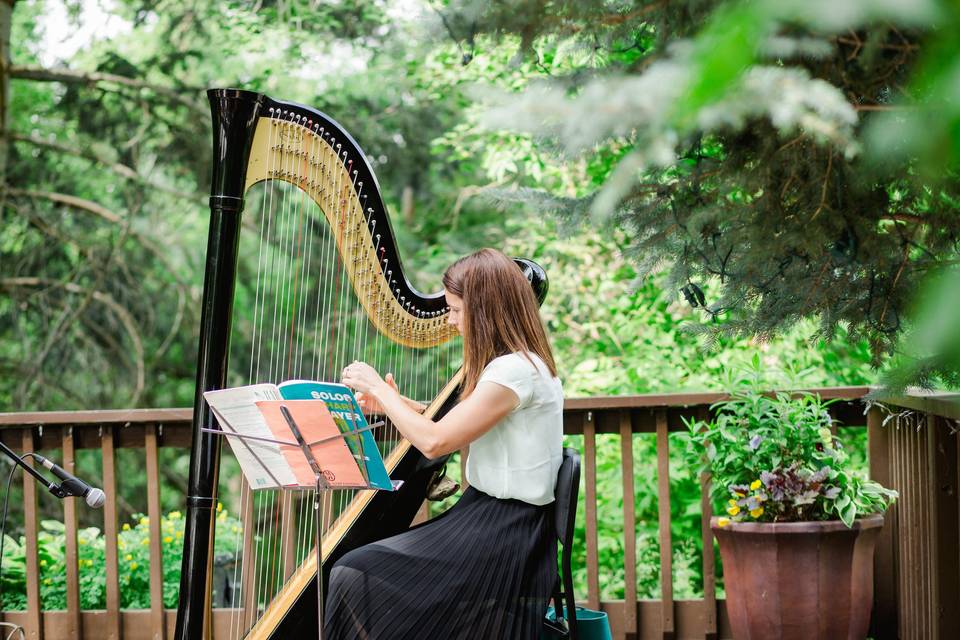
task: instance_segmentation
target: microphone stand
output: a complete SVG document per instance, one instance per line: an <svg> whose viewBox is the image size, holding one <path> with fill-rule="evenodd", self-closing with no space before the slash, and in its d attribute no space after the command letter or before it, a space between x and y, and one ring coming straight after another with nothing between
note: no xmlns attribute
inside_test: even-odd
<svg viewBox="0 0 960 640"><path fill-rule="evenodd" d="M76 495L62 486L50 481L35 469L31 466L26 464L21 456L18 455L0 440L0 450L18 465L27 471L36 481L47 489L52 494L58 498L64 498Z"/></svg>

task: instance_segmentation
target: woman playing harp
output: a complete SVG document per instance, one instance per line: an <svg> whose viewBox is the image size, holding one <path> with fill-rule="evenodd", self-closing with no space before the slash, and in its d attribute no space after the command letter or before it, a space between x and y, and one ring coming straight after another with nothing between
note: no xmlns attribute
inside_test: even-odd
<svg viewBox="0 0 960 640"><path fill-rule="evenodd" d="M350 551L336 562L331 571L326 610L325 636L329 638L496 638L538 638L549 595L556 578L556 544L552 515L555 481L562 457L562 391L533 290L515 263L499 251L485 249L455 262L444 275L444 292L450 311L448 322L464 337L464 376L460 402L436 423L421 415L396 388L365 363L356 362L343 369L343 382L359 391L368 409L386 414L404 436L426 456L434 459L470 445L465 474L470 485L456 505L438 518L400 534Z"/></svg>

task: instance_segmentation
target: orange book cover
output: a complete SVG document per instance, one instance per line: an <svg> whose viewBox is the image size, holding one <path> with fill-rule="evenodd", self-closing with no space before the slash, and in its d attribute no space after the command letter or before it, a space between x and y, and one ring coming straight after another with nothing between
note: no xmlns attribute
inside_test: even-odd
<svg viewBox="0 0 960 640"><path fill-rule="evenodd" d="M329 486L335 488L368 487L354 456L329 412L325 403L320 400L263 400L256 403L274 437L283 441L296 441L295 437L280 410L281 406L286 406L307 444L332 437L309 448L318 463ZM309 488L316 486L314 473L300 446L280 445L281 452L293 471L298 486Z"/></svg>

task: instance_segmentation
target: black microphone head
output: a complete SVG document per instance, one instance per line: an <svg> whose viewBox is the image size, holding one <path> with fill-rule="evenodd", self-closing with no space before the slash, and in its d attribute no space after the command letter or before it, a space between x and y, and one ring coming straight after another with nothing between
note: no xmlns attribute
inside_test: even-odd
<svg viewBox="0 0 960 640"><path fill-rule="evenodd" d="M92 508L101 508L105 502L105 494L101 489L95 488L90 488L85 497L86 504Z"/></svg>

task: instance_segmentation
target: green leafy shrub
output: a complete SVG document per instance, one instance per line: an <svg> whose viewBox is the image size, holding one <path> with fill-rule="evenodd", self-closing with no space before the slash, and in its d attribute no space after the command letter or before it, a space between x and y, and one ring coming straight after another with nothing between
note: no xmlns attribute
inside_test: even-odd
<svg viewBox="0 0 960 640"><path fill-rule="evenodd" d="M150 577L149 518L139 514L131 522L123 524L117 538L121 609L145 609L150 607L149 581ZM44 610L66 609L66 573L65 528L62 522L43 520L38 535L38 551L41 605ZM80 583L80 601L82 609L104 609L106 605L105 538L97 527L78 530L78 567ZM183 535L185 521L180 512L172 511L162 518L160 526L163 574L163 599L165 608L176 607L180 581ZM2 569L3 610L26 610L26 562L25 539L6 536ZM218 505L215 553L236 553L241 522Z"/></svg>
<svg viewBox="0 0 960 640"><path fill-rule="evenodd" d="M702 464L712 475L713 500L731 517L719 520L722 526L731 520L796 521L840 519L849 527L858 516L883 512L898 494L852 472L843 444L834 433L834 422L828 410L830 403L811 393L765 393L749 387L733 389L730 399L712 405L717 415L710 421L688 421L691 460ZM758 357L753 364L754 372L761 367Z"/></svg>

